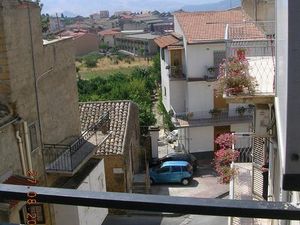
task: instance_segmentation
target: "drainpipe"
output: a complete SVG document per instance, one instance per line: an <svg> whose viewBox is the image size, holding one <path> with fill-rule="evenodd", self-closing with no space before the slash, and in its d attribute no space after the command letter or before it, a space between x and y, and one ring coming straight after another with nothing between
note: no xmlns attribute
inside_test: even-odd
<svg viewBox="0 0 300 225"><path fill-rule="evenodd" d="M27 173L26 164L23 150L22 139L20 136L20 132L21 131L17 130L15 135L16 135L17 140L18 142L19 150L21 158L21 167L22 165L23 174L26 175Z"/></svg>
<svg viewBox="0 0 300 225"><path fill-rule="evenodd" d="M31 158L31 148L30 144L29 133L27 123L26 121L23 122L25 137L25 142L27 157L29 170L31 171L33 170Z"/></svg>

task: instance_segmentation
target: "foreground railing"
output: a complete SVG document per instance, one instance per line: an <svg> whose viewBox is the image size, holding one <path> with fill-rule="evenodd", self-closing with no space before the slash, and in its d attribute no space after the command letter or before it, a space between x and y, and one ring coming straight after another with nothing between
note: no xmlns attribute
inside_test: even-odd
<svg viewBox="0 0 300 225"><path fill-rule="evenodd" d="M26 201L28 198L28 193L35 193L35 198L37 202L46 203L62 204L66 205L83 206L121 209L138 210L187 214L192 214L241 217L278 219L293 220L299 220L300 216L300 209L287 202L272 202L262 201L240 200L216 199L184 197L176 197L155 195L135 194L108 192L90 192L67 189L39 187L33 187L17 185L10 185L0 184L0 201L17 200Z"/></svg>
<svg viewBox="0 0 300 225"><path fill-rule="evenodd" d="M108 128L109 124L109 112L105 112L101 118L84 132L83 132L81 136L76 139L73 143L69 145L61 144L44 144L43 148L43 152L45 163L46 169L49 173L49 171L67 171L71 172L93 151L95 147L99 144L97 138L97 133L101 130L106 132ZM94 140L89 143L87 142L93 138ZM87 147L83 148L84 144Z"/></svg>

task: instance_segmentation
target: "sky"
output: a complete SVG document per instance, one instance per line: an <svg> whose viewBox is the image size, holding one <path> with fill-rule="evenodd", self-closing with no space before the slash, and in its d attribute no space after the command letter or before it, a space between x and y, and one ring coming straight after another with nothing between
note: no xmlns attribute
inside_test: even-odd
<svg viewBox="0 0 300 225"><path fill-rule="evenodd" d="M41 3L43 3L43 13L48 13L52 15L66 11L72 12L77 15L87 16L93 13L99 12L101 10L109 10L111 14L115 11L125 10L129 10L135 12L144 10L148 10L170 11L179 9L185 5L196 5L217 2L221 0L41 0Z"/></svg>

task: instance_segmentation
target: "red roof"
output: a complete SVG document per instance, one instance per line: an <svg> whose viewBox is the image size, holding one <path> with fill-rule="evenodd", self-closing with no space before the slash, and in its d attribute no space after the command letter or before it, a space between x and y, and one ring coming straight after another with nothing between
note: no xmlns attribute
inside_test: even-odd
<svg viewBox="0 0 300 225"><path fill-rule="evenodd" d="M188 43L193 43L215 41L220 41L225 39L225 33L227 25L241 23L245 23L245 21L250 21L250 18L240 9L233 9L235 10L222 11L206 12L184 13L176 13L175 16L181 28ZM248 33L250 35L249 38L250 40L252 34L250 30ZM249 28L245 27L245 31ZM257 36L257 32L256 32L254 36Z"/></svg>
<svg viewBox="0 0 300 225"><path fill-rule="evenodd" d="M104 30L100 32L97 33L101 36L110 35L120 34L121 33L119 30L111 29L107 29L109 30Z"/></svg>
<svg viewBox="0 0 300 225"><path fill-rule="evenodd" d="M70 37L77 38L82 36L88 33L86 32L80 31L76 32L72 31L65 31L61 33L60 32L60 36L65 37Z"/></svg>
<svg viewBox="0 0 300 225"><path fill-rule="evenodd" d="M178 43L180 41L177 38L172 35L165 35L167 36L163 36L155 38L154 41L160 48L164 48L170 45Z"/></svg>
<svg viewBox="0 0 300 225"><path fill-rule="evenodd" d="M120 17L123 19L133 19L133 16L124 14L123 13Z"/></svg>

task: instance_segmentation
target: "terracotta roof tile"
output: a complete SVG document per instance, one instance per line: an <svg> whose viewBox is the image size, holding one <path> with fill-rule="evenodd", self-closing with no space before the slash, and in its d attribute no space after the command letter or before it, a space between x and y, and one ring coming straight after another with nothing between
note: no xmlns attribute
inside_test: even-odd
<svg viewBox="0 0 300 225"><path fill-rule="evenodd" d="M228 30L228 38L234 40L240 39L244 40L248 39L265 39L266 37L263 31L257 26L254 23L250 22L244 22L246 23L234 24L229 25Z"/></svg>
<svg viewBox="0 0 300 225"><path fill-rule="evenodd" d="M250 21L250 18L240 9L234 9L236 10L221 11L207 12L185 13L176 13L175 16L181 28L188 43L193 43L209 41L217 41L224 40L225 38L226 25L231 24L242 23L246 21ZM251 38L252 33L247 31Z"/></svg>
<svg viewBox="0 0 300 225"><path fill-rule="evenodd" d="M111 29L107 29L109 30L104 30L97 33L102 36L109 35L121 34L121 32L117 30Z"/></svg>
<svg viewBox="0 0 300 225"><path fill-rule="evenodd" d="M163 36L155 38L154 41L160 48L164 48L170 45L175 44L179 42L179 39L178 39L172 35L165 35L167 36Z"/></svg>
<svg viewBox="0 0 300 225"><path fill-rule="evenodd" d="M124 150L123 148L123 144L125 140L125 136L127 127L127 120L129 113L131 102L129 101L112 101L108 102L94 102L80 103L79 107L80 109L80 113L81 127L82 131L84 131L99 119L104 113L109 112L110 123L109 130L111 133L105 141L99 147L96 152L96 155L104 155L119 154L123 154Z"/></svg>

